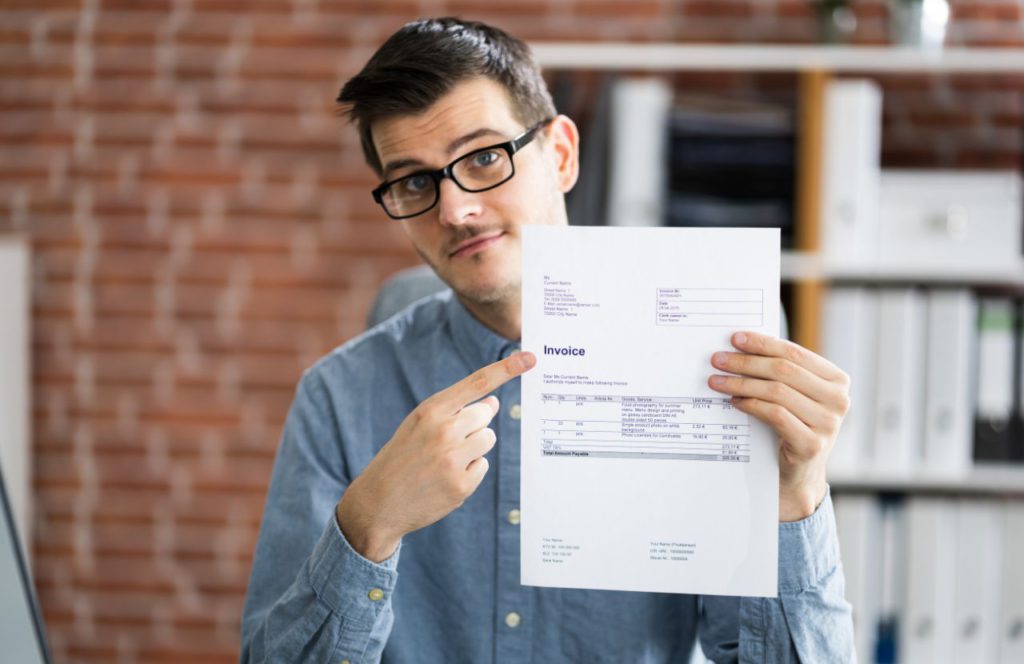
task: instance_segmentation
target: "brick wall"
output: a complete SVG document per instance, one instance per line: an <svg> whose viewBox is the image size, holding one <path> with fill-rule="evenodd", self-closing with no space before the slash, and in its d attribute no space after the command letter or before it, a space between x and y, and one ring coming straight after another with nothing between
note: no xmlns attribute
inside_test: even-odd
<svg viewBox="0 0 1024 664"><path fill-rule="evenodd" d="M398 227L384 220L367 193L374 181L361 161L355 136L334 115L335 92L391 31L417 15L453 13L493 22L527 39L596 39L799 42L815 38L814 14L807 3L794 0L452 0L258 0L4 0L0 5L0 232L27 232L33 245L33 413L36 510L34 556L40 598L58 661L236 661L239 619L262 503L281 426L301 371L330 348L360 332L374 290L389 273L417 261ZM1015 167L1020 161L1023 76L941 77L885 77L887 165ZM952 43L1024 46L1024 1L955 2ZM857 42L885 42L886 4L859 1Z"/></svg>

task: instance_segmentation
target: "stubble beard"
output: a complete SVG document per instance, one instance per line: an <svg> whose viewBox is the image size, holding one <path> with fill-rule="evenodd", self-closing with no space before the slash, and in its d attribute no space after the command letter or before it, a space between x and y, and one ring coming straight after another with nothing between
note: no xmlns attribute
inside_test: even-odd
<svg viewBox="0 0 1024 664"><path fill-rule="evenodd" d="M498 275L498 282L491 284L478 283L467 277L459 278L439 265L439 260L432 257L420 247L416 246L416 250L424 261L429 265L443 282L465 301L485 307L490 307L514 300L518 296L520 289L520 275ZM478 266L488 259L485 251L459 260L472 262L473 266ZM485 229L467 233L454 239L451 244L454 245L465 240L493 229ZM506 237L504 241L510 241L512 238Z"/></svg>

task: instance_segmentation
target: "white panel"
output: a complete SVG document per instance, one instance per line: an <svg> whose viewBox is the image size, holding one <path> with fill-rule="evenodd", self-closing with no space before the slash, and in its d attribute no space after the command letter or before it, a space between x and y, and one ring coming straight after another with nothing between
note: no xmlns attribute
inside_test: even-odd
<svg viewBox="0 0 1024 664"><path fill-rule="evenodd" d="M29 393L29 247L26 239L19 237L1 237L0 242L0 463L15 515L15 520L25 551L25 559L29 562L31 510L31 463L29 439L30 404Z"/></svg>

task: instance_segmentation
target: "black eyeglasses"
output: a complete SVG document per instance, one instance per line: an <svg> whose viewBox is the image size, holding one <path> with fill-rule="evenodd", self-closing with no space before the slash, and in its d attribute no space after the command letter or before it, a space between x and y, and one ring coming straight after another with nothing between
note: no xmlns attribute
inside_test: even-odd
<svg viewBox="0 0 1024 664"><path fill-rule="evenodd" d="M554 118L549 118L534 125L509 141L475 150L460 157L441 169L420 171L383 183L372 191L373 198L392 219L403 219L419 215L433 208L439 200L440 184L442 179L449 178L460 188L467 192L476 193L493 189L510 180L516 173L512 156L532 141L541 128L551 122Z"/></svg>

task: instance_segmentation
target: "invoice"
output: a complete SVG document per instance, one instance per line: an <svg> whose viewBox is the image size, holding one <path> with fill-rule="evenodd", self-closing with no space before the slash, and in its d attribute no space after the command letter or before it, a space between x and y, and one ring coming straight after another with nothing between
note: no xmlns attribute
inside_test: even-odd
<svg viewBox="0 0 1024 664"><path fill-rule="evenodd" d="M549 227L525 226L523 242L522 348L536 353L538 365L522 377L521 500L521 581L527 585L685 593L761 596L777 595L778 477L777 440L771 428L731 406L728 398L708 388L712 352L733 349L728 339L733 332L745 330L779 334L779 230L770 229Z"/></svg>

